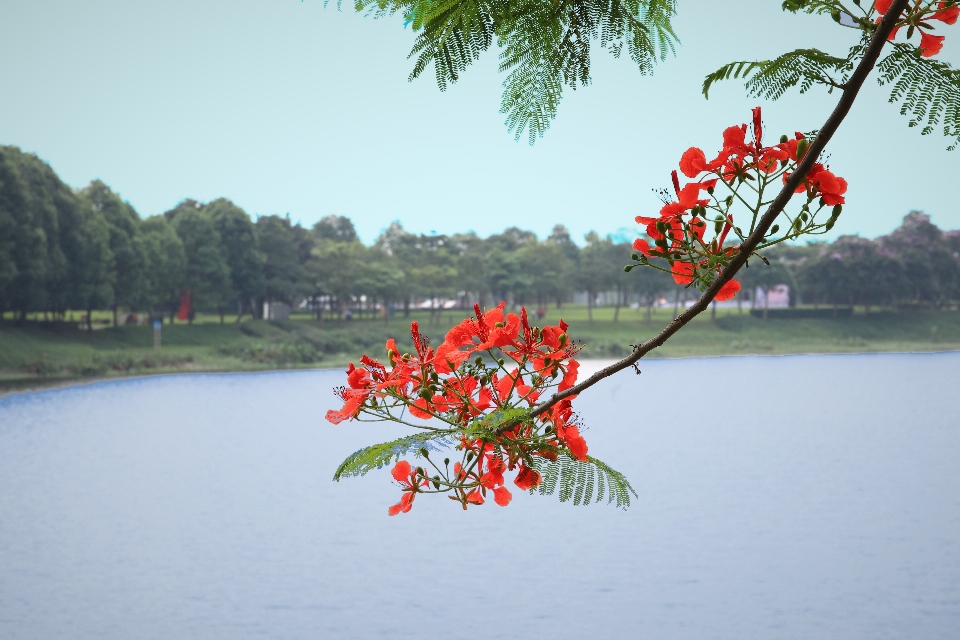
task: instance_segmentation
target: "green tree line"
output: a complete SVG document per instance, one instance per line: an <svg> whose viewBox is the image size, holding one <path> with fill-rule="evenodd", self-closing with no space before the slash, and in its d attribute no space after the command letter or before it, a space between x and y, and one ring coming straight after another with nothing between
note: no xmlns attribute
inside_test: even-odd
<svg viewBox="0 0 960 640"><path fill-rule="evenodd" d="M667 274L650 268L623 272L632 252L629 241L591 232L581 247L560 224L542 241L535 233L514 227L482 239L474 233L431 235L409 233L396 221L369 246L362 244L349 218L329 215L308 229L291 222L289 216L264 215L253 218L226 198L203 203L187 199L165 213L144 219L100 180L76 191L63 183L45 162L14 147L0 147L0 312L14 312L21 321L35 311L62 318L68 309L86 310L88 322L94 309L130 310L174 319L187 291L195 309L211 313L261 316L264 301L306 306L319 318L391 309L407 314L416 303L438 311L443 300L469 307L475 300L487 305L506 300L536 309L573 300L576 294L592 308L598 301L615 308L614 319L626 303L650 307L666 298L677 308L689 294ZM891 305L906 302L939 307L960 299L960 232L942 232L921 212L911 212L892 234L873 240L851 236L829 243L777 247L766 255L770 266L755 260L740 274L744 287L739 301L750 300L752 291L789 284L793 302L836 305Z"/></svg>

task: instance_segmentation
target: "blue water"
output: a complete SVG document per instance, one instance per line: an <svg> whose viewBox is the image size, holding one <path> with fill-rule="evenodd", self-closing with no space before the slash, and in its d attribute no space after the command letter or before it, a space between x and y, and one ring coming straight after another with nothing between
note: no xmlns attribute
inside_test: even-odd
<svg viewBox="0 0 960 640"><path fill-rule="evenodd" d="M446 499L419 498L412 512L388 519L385 511L400 495L384 470L356 480L330 481L338 461L364 444L396 437L390 428L351 424L334 427L322 420L343 374L327 372L171 376L104 383L0 398L0 638L520 638L941 639L960 637L960 413L957 409L960 354L929 354L660 360L643 363L641 376L623 372L577 400L592 453L627 474L640 496L626 513L604 504L578 508L549 497L518 495L507 509L489 504L465 513Z"/></svg>

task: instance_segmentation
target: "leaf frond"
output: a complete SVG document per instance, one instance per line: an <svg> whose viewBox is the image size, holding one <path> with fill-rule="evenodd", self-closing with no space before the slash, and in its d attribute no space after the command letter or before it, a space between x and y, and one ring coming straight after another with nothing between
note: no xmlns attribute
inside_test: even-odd
<svg viewBox="0 0 960 640"><path fill-rule="evenodd" d="M908 44L896 43L893 51L878 64L879 76L878 80L881 85L893 84L889 103L901 103L900 113L910 118L908 127L922 126L921 135L927 135L942 126L943 135L954 140L947 150L954 150L960 142L960 72L944 62L922 57L918 49Z"/></svg>
<svg viewBox="0 0 960 640"><path fill-rule="evenodd" d="M530 492L538 491L540 495L552 495L556 492L561 502L573 501L574 505L587 505L593 502L601 502L605 496L609 504L615 502L618 508L627 509L631 503L631 495L638 496L624 475L597 459L589 456L585 462L575 459L566 451L559 451L557 461L552 461L539 457L533 457L532 465L543 477L540 486Z"/></svg>
<svg viewBox="0 0 960 640"><path fill-rule="evenodd" d="M419 452L420 448L429 451L441 451L455 445L456 441L451 437L453 432L431 432L427 433L419 433L399 438L395 440L366 447L355 452L346 458L340 465L332 478L337 481L345 477L351 477L362 476L375 469L379 469L397 460L412 451Z"/></svg>
<svg viewBox="0 0 960 640"><path fill-rule="evenodd" d="M813 85L822 85L832 89L841 88L852 70L855 61L862 51L862 46L852 47L849 55L844 58L833 56L816 49L799 49L782 55L774 60L760 61L739 61L725 65L705 78L702 90L704 96L708 98L709 91L714 83L724 80L742 78L746 80L745 86L750 96L773 100L779 99L789 89L799 85L800 93L806 93Z"/></svg>

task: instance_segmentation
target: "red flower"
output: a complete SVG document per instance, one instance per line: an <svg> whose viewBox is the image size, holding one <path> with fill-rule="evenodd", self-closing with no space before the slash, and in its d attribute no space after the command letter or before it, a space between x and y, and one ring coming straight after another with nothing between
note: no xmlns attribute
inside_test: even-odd
<svg viewBox="0 0 960 640"><path fill-rule="evenodd" d="M945 37L933 35L921 30L921 41L919 47L922 57L933 57L941 51Z"/></svg>
<svg viewBox="0 0 960 640"><path fill-rule="evenodd" d="M741 284L735 280L730 280L721 287L715 298L718 301L723 301L732 299L741 288Z"/></svg>
<svg viewBox="0 0 960 640"><path fill-rule="evenodd" d="M642 239L637 239L632 243L632 248L640 253L645 256L650 256L650 246L648 242Z"/></svg>
<svg viewBox="0 0 960 640"><path fill-rule="evenodd" d="M677 284L685 285L690 284L693 280L694 267L691 263L683 262L675 262L672 268L672 274L674 279Z"/></svg>
<svg viewBox="0 0 960 640"><path fill-rule="evenodd" d="M410 511L416 493L420 486L426 486L430 483L424 478L421 483L418 479L418 475L416 471L411 469L411 465L406 461L399 461L394 467L391 472L393 478L404 486L404 492L399 503L390 507L388 513L391 517L401 512L405 513Z"/></svg>
<svg viewBox="0 0 960 640"><path fill-rule="evenodd" d="M499 506L504 507L508 505L512 499L512 495L509 490L504 487L499 487L494 489L493 490L495 503L499 505Z"/></svg>
<svg viewBox="0 0 960 640"><path fill-rule="evenodd" d="M844 195L848 186L846 180L836 176L822 165L817 162L806 177L806 182L814 186L816 190L827 205L845 204Z"/></svg>
<svg viewBox="0 0 960 640"><path fill-rule="evenodd" d="M703 172L713 172L721 167L726 158L723 152L712 161L708 163L702 150L695 147L690 147L682 156L679 164L681 172L686 176L693 179Z"/></svg>
<svg viewBox="0 0 960 640"><path fill-rule="evenodd" d="M938 9L931 19L939 20L949 25L955 24L960 16L960 6L956 5L948 7L946 6L946 2L940 2L938 5Z"/></svg>
<svg viewBox="0 0 960 640"><path fill-rule="evenodd" d="M875 0L874 5L874 9L878 11L878 13L882 15L886 14L889 10L892 4L892 0Z"/></svg>
<svg viewBox="0 0 960 640"><path fill-rule="evenodd" d="M757 149L761 149L762 130L761 107L758 106L752 109L754 136L754 142Z"/></svg>
<svg viewBox="0 0 960 640"><path fill-rule="evenodd" d="M563 378L558 388L558 392L561 392L573 387L577 380L579 364L576 360L571 359L566 365L566 370Z"/></svg>
<svg viewBox="0 0 960 640"><path fill-rule="evenodd" d="M412 507L412 503L415 495L414 493L404 493L401 498L400 502L388 508L388 516L394 516L401 512L406 513L410 511Z"/></svg>
<svg viewBox="0 0 960 640"><path fill-rule="evenodd" d="M542 476L538 471L526 466L521 466L519 471L514 480L514 482L519 489L526 491L535 488L542 482Z"/></svg>

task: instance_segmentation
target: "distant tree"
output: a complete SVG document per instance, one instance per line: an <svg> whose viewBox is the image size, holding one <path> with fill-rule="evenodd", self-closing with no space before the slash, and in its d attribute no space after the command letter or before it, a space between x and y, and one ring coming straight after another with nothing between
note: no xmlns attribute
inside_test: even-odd
<svg viewBox="0 0 960 640"><path fill-rule="evenodd" d="M329 215L320 219L312 228L312 232L316 238L329 240L337 242L358 242L359 240L354 226L352 222L348 217L336 215Z"/></svg>
<svg viewBox="0 0 960 640"><path fill-rule="evenodd" d="M38 198L32 185L37 183L31 177L50 173L41 184L55 178L52 171L34 155L22 153L17 147L0 146L0 313L10 309L18 311L21 323L25 318L27 313L40 303L47 284L48 235L44 228L44 218L56 217L56 212L40 204L43 198ZM40 208L47 208L46 216Z"/></svg>
<svg viewBox="0 0 960 640"><path fill-rule="evenodd" d="M409 317L411 299L417 289L413 280L409 275L410 268L414 266L417 258L417 236L406 231L398 221L394 222L378 236L374 246L384 254L395 270L401 271L404 275L401 288L397 292L397 297L403 302L404 318Z"/></svg>
<svg viewBox="0 0 960 640"><path fill-rule="evenodd" d="M166 218L168 222L172 223L179 214L186 211L199 211L203 209L204 205L198 201L188 198L186 198L178 203L174 208L163 213L164 218Z"/></svg>
<svg viewBox="0 0 960 640"><path fill-rule="evenodd" d="M609 238L602 238L596 232L592 231L585 236L587 244L581 251L577 282L579 288L587 292L588 312L588 320L592 324L596 296L600 292L616 288L618 273L611 270L611 258L613 251L613 241ZM630 255L628 251L622 261ZM623 273L621 264L620 273Z"/></svg>
<svg viewBox="0 0 960 640"><path fill-rule="evenodd" d="M865 305L868 309L872 305L883 305L893 302L906 285L903 266L893 253L881 247L877 242L855 236L842 236L833 243L822 247L820 255L804 263L798 271L798 279L816 300L835 305Z"/></svg>
<svg viewBox="0 0 960 640"><path fill-rule="evenodd" d="M562 292L556 299L557 308L561 307L563 298L570 295L576 284L577 278L577 270L580 258L580 249L573 241L566 227L558 224L554 226L550 234L543 244L558 246L565 257L563 272L561 278Z"/></svg>
<svg viewBox="0 0 960 640"><path fill-rule="evenodd" d="M738 278L741 283L741 288L750 292L752 308L756 306L756 292L759 288L764 294L764 303L762 319L766 320L768 316L769 303L769 291L779 284L790 284L792 277L785 263L776 259L770 260L769 266L761 260L756 258L749 261L748 266L738 273Z"/></svg>
<svg viewBox="0 0 960 640"><path fill-rule="evenodd" d="M430 324L439 323L441 308L438 303L441 298L449 298L456 294L454 287L457 277L456 261L458 257L456 248L447 235L423 235L415 236L413 243L404 246L404 251L399 257L403 262L407 276L412 280L414 293L430 301Z"/></svg>
<svg viewBox="0 0 960 640"><path fill-rule="evenodd" d="M109 246L114 259L115 272L113 290L113 324L117 326L118 307L122 304L134 306L145 302L146 282L145 276L146 262L145 250L140 228L141 219L132 206L123 200L101 181L95 180L80 192L94 210L101 213L108 226L109 234Z"/></svg>
<svg viewBox="0 0 960 640"><path fill-rule="evenodd" d="M880 246L892 252L902 263L909 291L906 296L918 302L940 305L957 289L960 282L960 261L954 256L945 239L942 231L931 222L929 216L919 211L912 211L904 217L902 225L887 236L879 238Z"/></svg>
<svg viewBox="0 0 960 640"><path fill-rule="evenodd" d="M259 251L254 225L246 212L227 199L221 198L207 204L203 210L211 219L219 235L223 252L229 268L232 294L237 300L238 322L247 308L255 316L255 301L264 295L266 288L264 273L265 256ZM223 315L221 306L221 320Z"/></svg>
<svg viewBox="0 0 960 640"><path fill-rule="evenodd" d="M179 297L185 282L187 259L183 243L170 222L163 216L152 216L144 221L142 225L143 236L148 267L146 273L147 289L152 310L168 310L170 322L173 323L179 301Z"/></svg>
<svg viewBox="0 0 960 640"><path fill-rule="evenodd" d="M25 321L27 311L40 310L61 313L71 306L88 309L88 329L91 310L111 299L114 280L114 261L109 246L109 231L103 216L60 180L49 166L34 155L23 153L15 147L0 147L0 218L9 235L0 239L0 273L4 311L8 307L18 311L20 323Z"/></svg>
<svg viewBox="0 0 960 640"><path fill-rule="evenodd" d="M675 288L676 284L668 273L654 269L644 269L637 273L632 272L627 280L627 288L638 296L640 304L646 308L646 323L652 322L652 310L658 299L665 293ZM665 261L658 261L653 263L665 268L669 268Z"/></svg>
<svg viewBox="0 0 960 640"><path fill-rule="evenodd" d="M311 259L305 268L316 291L330 297L331 307L336 309L341 318L350 305L353 296L359 294L358 285L364 277L365 261L369 249L358 242L341 242L325 239L317 240Z"/></svg>
<svg viewBox="0 0 960 640"><path fill-rule="evenodd" d="M183 244L187 260L184 278L184 283L192 295L194 308L220 309L231 292L230 273L219 235L210 217L197 209L187 209L177 214L173 219L173 227Z"/></svg>
<svg viewBox="0 0 960 640"><path fill-rule="evenodd" d="M398 292L402 290L403 282L406 278L405 272L397 267L390 259L375 248L366 249L364 258L360 264L356 265L359 275L355 284L357 293L367 296L371 309L375 308L375 303L378 299L382 304L384 320L385 324L389 322L389 307L392 302L398 301Z"/></svg>
<svg viewBox="0 0 960 640"><path fill-rule="evenodd" d="M300 225L293 225L288 217L271 215L259 217L255 226L257 234L259 250L264 256L265 299L285 302L293 305L298 297L309 293L310 287L304 265L310 254L309 250L303 255L303 248L313 245L305 242L304 231Z"/></svg>
<svg viewBox="0 0 960 640"><path fill-rule="evenodd" d="M562 299L566 292L565 282L567 277L566 257L561 247L555 244L538 242L524 244L517 252L517 257L520 271L529 274L529 279L525 283L524 294L536 300L538 307L544 307L552 300Z"/></svg>

